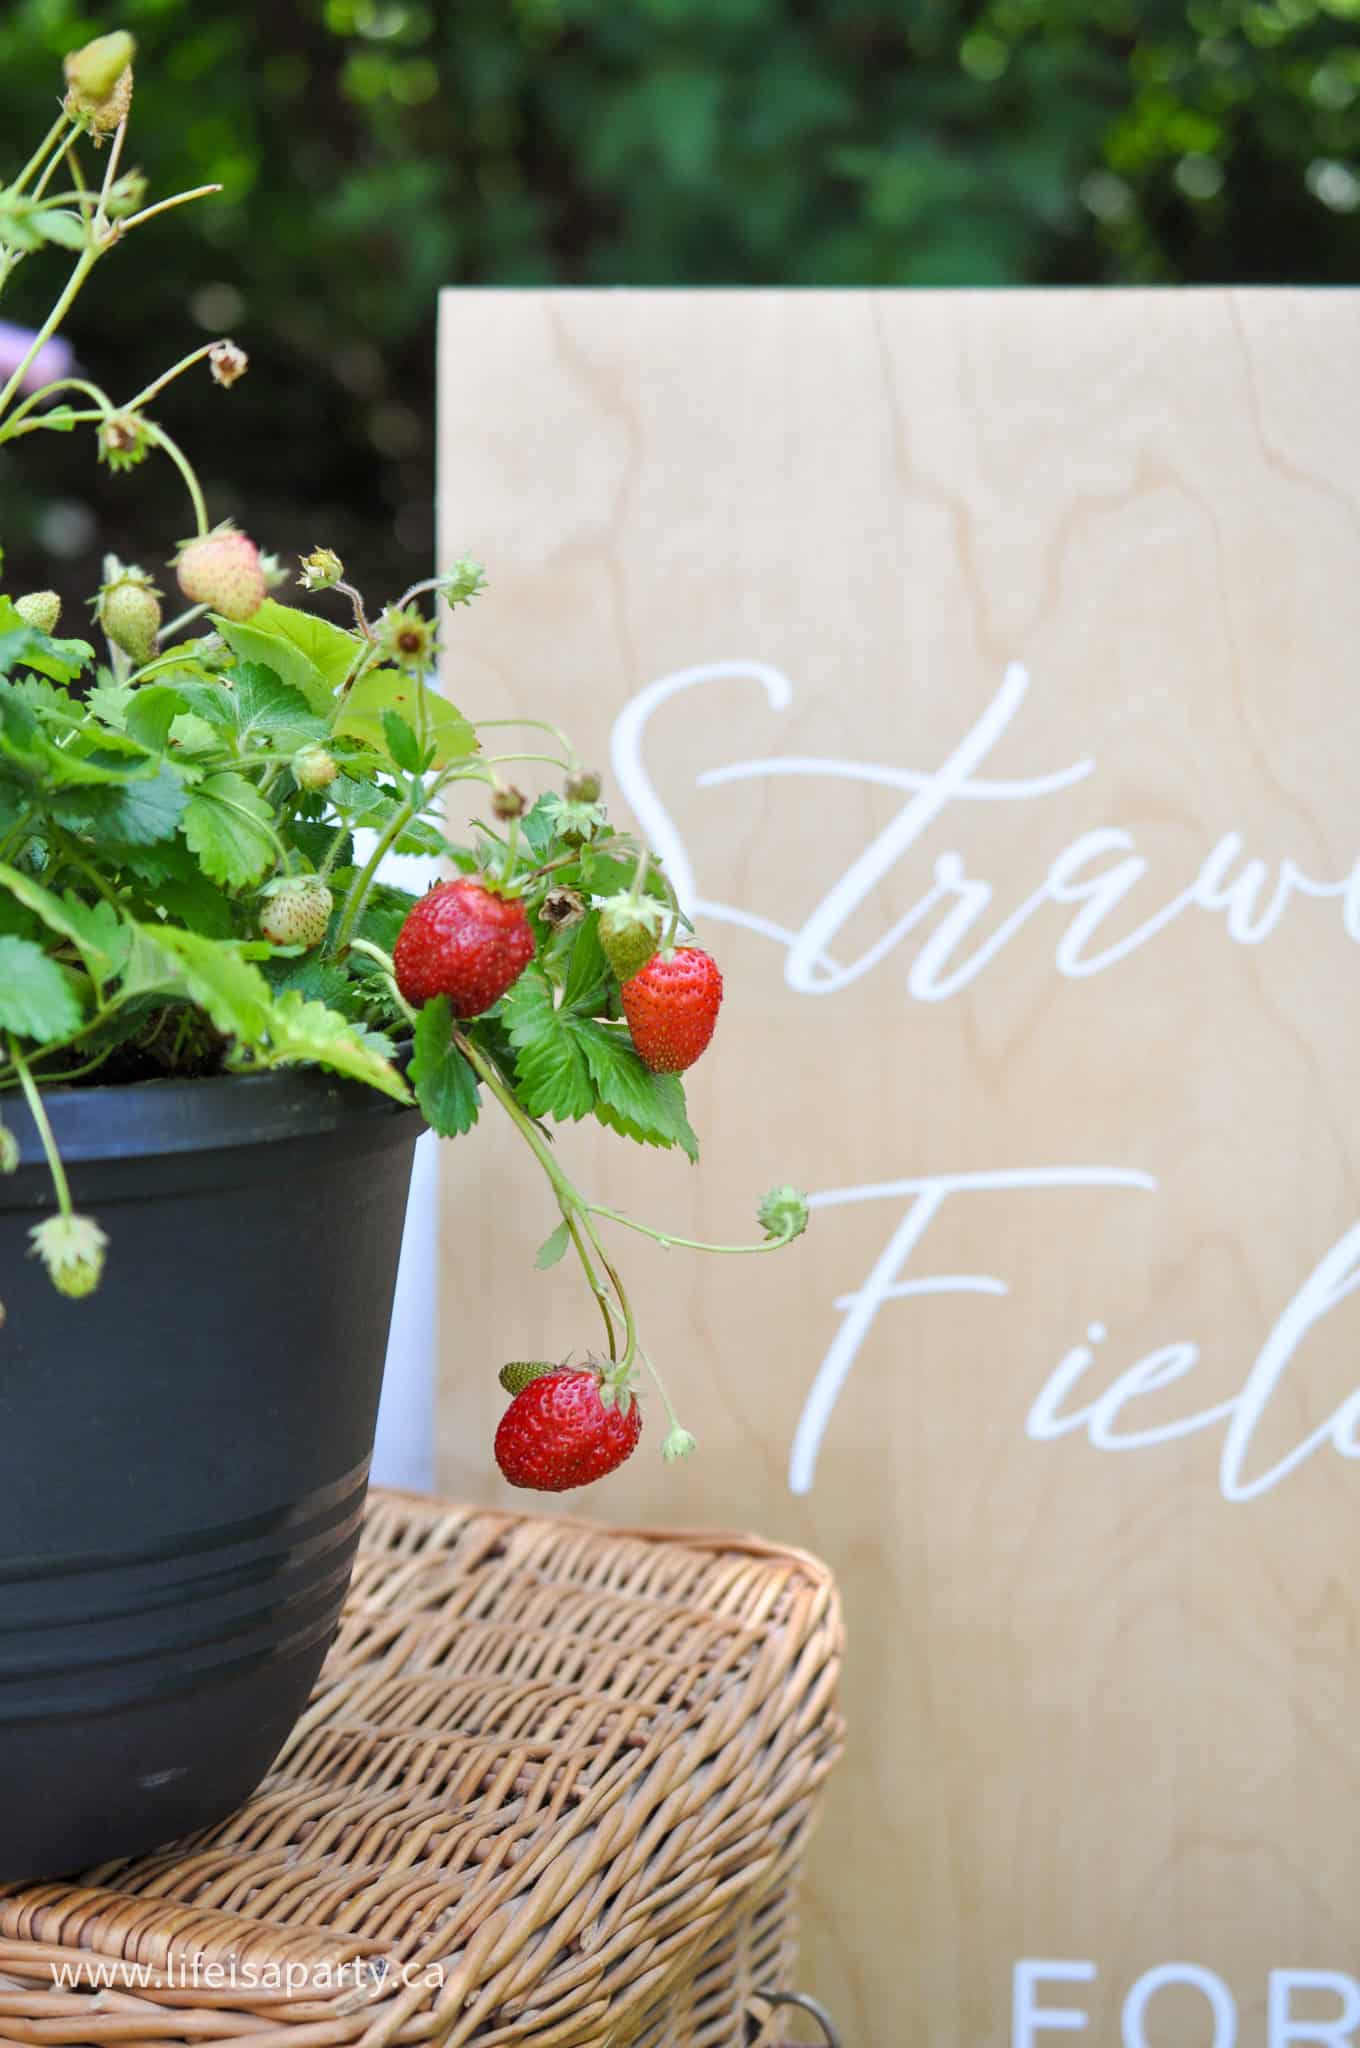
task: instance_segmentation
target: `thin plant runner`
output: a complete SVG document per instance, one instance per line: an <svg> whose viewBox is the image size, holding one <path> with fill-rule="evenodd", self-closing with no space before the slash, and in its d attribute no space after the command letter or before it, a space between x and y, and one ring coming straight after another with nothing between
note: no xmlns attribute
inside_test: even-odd
<svg viewBox="0 0 1360 2048"><path fill-rule="evenodd" d="M180 471L193 525L157 573L110 555L91 609L107 653L60 633L60 602L51 590L0 598L0 1089L24 1098L48 1156L56 1211L32 1229L33 1248L64 1295L91 1294L111 1252L98 1218L77 1213L44 1104L44 1090L315 1063L418 1107L441 1136L466 1136L493 1097L545 1171L559 1218L536 1258L543 1269L573 1250L593 1296L604 1340L599 1358L514 1368L496 1456L514 1482L558 1490L612 1470L638 1442L637 1371L651 1371L667 1412L666 1457L693 1448L656 1374L605 1232L622 1226L668 1244L691 1245L586 1197L561 1165L545 1124L593 1117L632 1141L698 1155L680 1076L709 1046L723 993L717 963L679 935L687 923L662 864L633 835L610 826L597 778L558 730L535 719L470 721L426 684L437 637L425 600L455 612L483 590L483 569L469 556L373 613L331 549L305 556L298 583L345 606L345 624L279 600L286 572L231 522L212 523L194 466L151 409L172 380L193 372L227 392L247 370L246 354L227 337L203 345L124 401L75 373L25 388L92 271L130 234L201 191L148 204L144 178L122 165L133 93L132 38L115 32L67 57L65 98L50 131L0 194L0 286L28 258L55 249L73 260L52 310L0 392L0 445L48 432L92 431L100 460L122 474L159 455ZM783 1187L760 1203L761 1243L692 1247L721 1253L777 1250L807 1227L805 1198ZM419 899L379 879L389 851L455 870ZM487 793L489 812L456 841L444 829L454 791L466 783ZM561 784L531 801L508 778L547 767ZM0 1123L0 1168L15 1169L19 1147ZM168 621L162 599L172 576L186 602Z"/></svg>

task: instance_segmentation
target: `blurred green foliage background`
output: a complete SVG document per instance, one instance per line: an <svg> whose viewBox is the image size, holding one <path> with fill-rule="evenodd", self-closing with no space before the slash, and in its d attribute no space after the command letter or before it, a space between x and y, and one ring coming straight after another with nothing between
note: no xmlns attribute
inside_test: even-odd
<svg viewBox="0 0 1360 2048"><path fill-rule="evenodd" d="M62 51L116 25L133 29L141 44L128 160L146 169L157 193L214 179L225 195L140 230L95 275L68 328L83 364L118 395L128 395L197 340L226 331L250 350L252 373L228 394L197 373L170 392L158 415L196 454L215 516L234 515L263 545L290 555L321 541L336 547L376 601L424 571L432 550L434 296L443 283L721 283L965 285L1355 280L1360 249L1360 0L740 0L133 0L99 15L63 0L9 0L0 16L0 154L12 172L54 113ZM189 521L176 475L165 463L119 478L97 469L90 437L41 435L17 444L0 466L0 526L11 590L52 582L73 600L92 589L105 547L157 570ZM0 308L7 320L34 323L51 301L67 259L56 252L24 263Z"/></svg>

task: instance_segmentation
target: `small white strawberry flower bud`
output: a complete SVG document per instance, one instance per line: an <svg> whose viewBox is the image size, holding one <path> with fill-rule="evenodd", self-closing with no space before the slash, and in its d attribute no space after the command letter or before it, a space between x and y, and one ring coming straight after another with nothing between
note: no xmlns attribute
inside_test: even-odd
<svg viewBox="0 0 1360 2048"><path fill-rule="evenodd" d="M208 353L208 360L213 380L224 388L231 388L248 369L249 359L245 351L231 340L225 338L213 344Z"/></svg>
<svg viewBox="0 0 1360 2048"><path fill-rule="evenodd" d="M61 1294L73 1298L83 1298L93 1292L99 1284L104 1265L108 1237L92 1218L76 1214L68 1216L58 1214L31 1228L32 1253L40 1257L54 1286Z"/></svg>
<svg viewBox="0 0 1360 2048"><path fill-rule="evenodd" d="M0 1124L0 1173L10 1174L17 1170L20 1163L21 1153L19 1143L13 1132L6 1125Z"/></svg>
<svg viewBox="0 0 1360 2048"><path fill-rule="evenodd" d="M308 555L299 557L302 573L298 580L300 586L311 593L332 588L344 578L344 564L332 549L318 546Z"/></svg>
<svg viewBox="0 0 1360 2048"><path fill-rule="evenodd" d="M668 1462L675 1462L688 1456L696 1450L697 1445L695 1437L677 1423L670 1430L662 1445L662 1456Z"/></svg>
<svg viewBox="0 0 1360 2048"><path fill-rule="evenodd" d="M49 635L54 632L60 619L61 601L58 594L51 590L41 590L24 594L14 600L14 609L24 622L35 630Z"/></svg>
<svg viewBox="0 0 1360 2048"><path fill-rule="evenodd" d="M438 580L436 587L451 608L468 603L485 588L486 578L482 564L469 555L458 559Z"/></svg>
<svg viewBox="0 0 1360 2048"><path fill-rule="evenodd" d="M599 800L602 790L602 779L597 771L578 769L567 777L564 786L564 793L569 802L591 805Z"/></svg>
<svg viewBox="0 0 1360 2048"><path fill-rule="evenodd" d="M763 1197L758 1207L758 1219L768 1239L791 1239L803 1233L808 1225L810 1211L807 1196L792 1186L787 1184L770 1191Z"/></svg>

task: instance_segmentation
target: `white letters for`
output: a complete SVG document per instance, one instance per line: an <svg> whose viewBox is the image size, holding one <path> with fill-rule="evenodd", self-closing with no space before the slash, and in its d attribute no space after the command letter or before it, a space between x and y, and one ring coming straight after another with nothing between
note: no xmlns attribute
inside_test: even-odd
<svg viewBox="0 0 1360 2048"><path fill-rule="evenodd" d="M1096 1979L1096 1965L1088 1961L1023 1960L1016 1963L1013 1973L1012 2024L1011 2048L1040 2048L1039 2033L1080 2031L1087 2027L1089 2015L1083 2010L1072 2006L1046 2007L1036 2003L1044 1982L1053 1984L1090 1983Z"/></svg>

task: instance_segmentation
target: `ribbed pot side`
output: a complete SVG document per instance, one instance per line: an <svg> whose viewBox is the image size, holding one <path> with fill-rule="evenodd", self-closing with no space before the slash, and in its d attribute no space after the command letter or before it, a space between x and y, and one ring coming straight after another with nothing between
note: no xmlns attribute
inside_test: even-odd
<svg viewBox="0 0 1360 2048"><path fill-rule="evenodd" d="M335 1630L358 1545L418 1118L371 1091L314 1071L50 1092L45 1098L80 1210L94 1214L111 1239L101 1287L81 1302L58 1297L29 1249L28 1228L54 1205L32 1121L11 1096L3 1113L24 1147L19 1172L0 1180L0 1819L0 1882L68 1874L210 1825L240 1806L265 1775L305 1704Z"/></svg>

